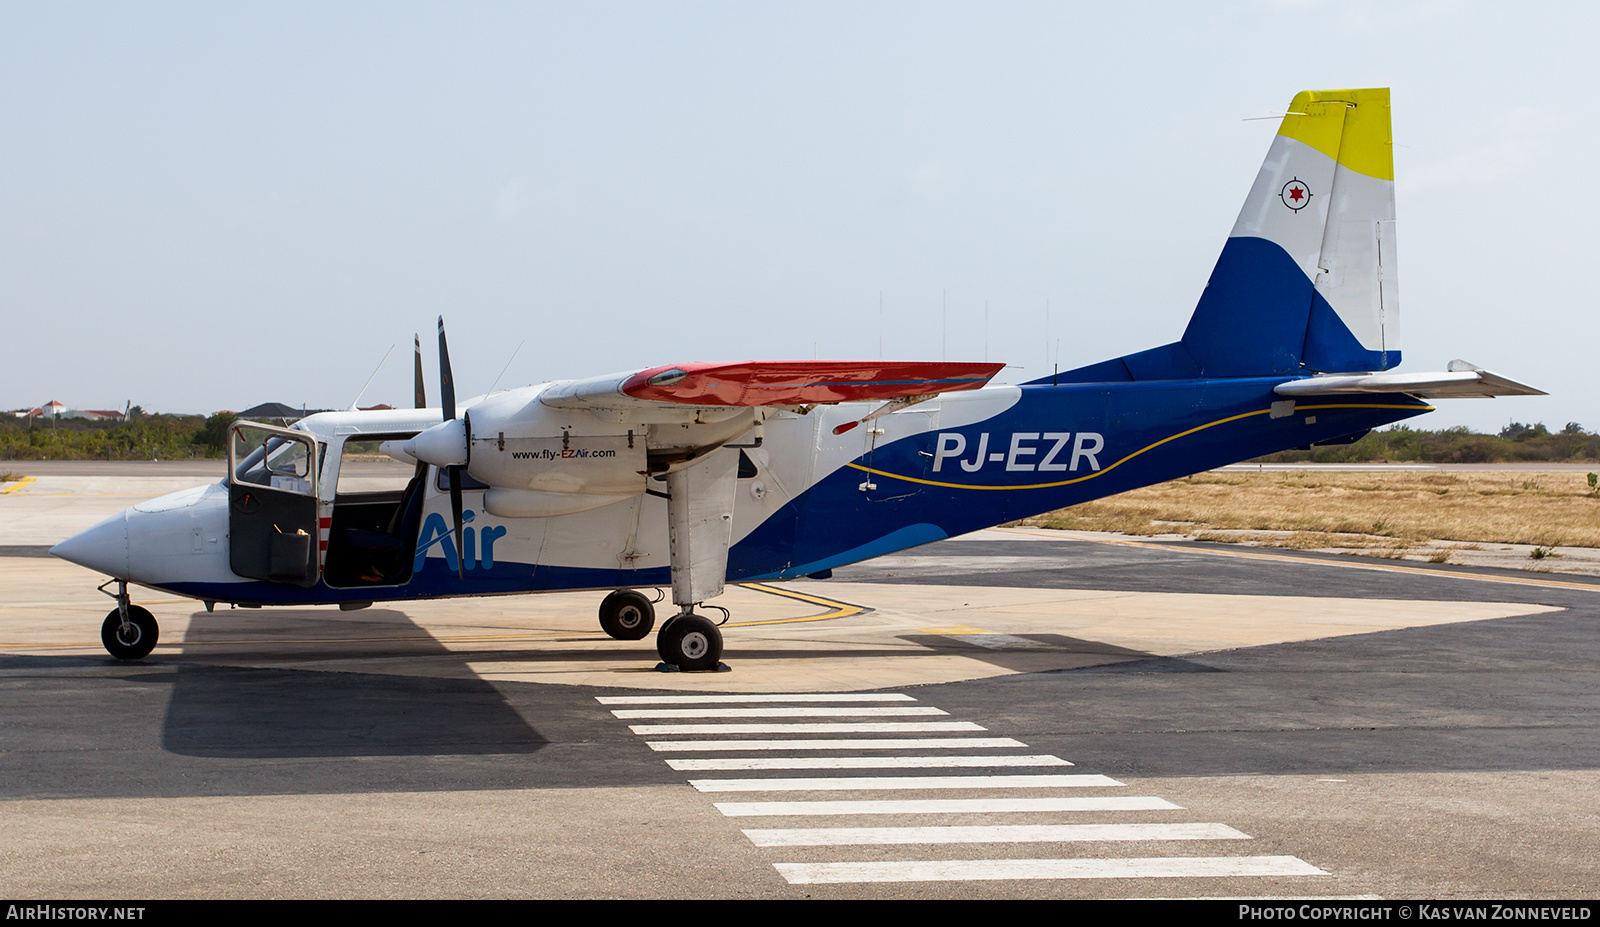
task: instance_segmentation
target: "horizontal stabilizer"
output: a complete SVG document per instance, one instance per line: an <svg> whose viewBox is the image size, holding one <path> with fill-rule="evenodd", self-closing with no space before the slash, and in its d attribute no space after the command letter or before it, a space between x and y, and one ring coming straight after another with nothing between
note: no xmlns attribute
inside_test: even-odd
<svg viewBox="0 0 1600 927"><path fill-rule="evenodd" d="M622 409L661 404L701 407L797 406L858 401L880 401L981 388L1005 366L998 363L908 362L882 361L775 361L769 362L692 363L651 368L642 371L553 384L539 397L546 406L575 409Z"/></svg>
<svg viewBox="0 0 1600 927"><path fill-rule="evenodd" d="M1290 381L1276 386L1274 392L1286 396L1313 396L1346 394L1403 393L1424 399L1453 398L1492 398L1498 396L1521 396L1548 395L1544 391L1503 377L1461 361L1452 361L1447 372L1321 376Z"/></svg>

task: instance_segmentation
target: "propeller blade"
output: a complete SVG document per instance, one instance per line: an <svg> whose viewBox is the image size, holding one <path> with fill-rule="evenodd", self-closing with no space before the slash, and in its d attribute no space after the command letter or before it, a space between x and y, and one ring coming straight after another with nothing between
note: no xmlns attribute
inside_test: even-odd
<svg viewBox="0 0 1600 927"><path fill-rule="evenodd" d="M441 394L443 409L443 417L446 421L456 418L456 408L455 391L452 372L448 354L444 323L441 315L438 321L438 327L440 366Z"/></svg>
<svg viewBox="0 0 1600 927"><path fill-rule="evenodd" d="M466 550L463 545L463 507L461 481L461 473L470 467L471 445L471 418L469 410L463 416L463 428L467 453L467 463L449 468L452 511L454 522L454 539L458 557L458 576L464 580Z"/></svg>
<svg viewBox="0 0 1600 927"><path fill-rule="evenodd" d="M463 468L459 466L452 466L448 468L450 496L454 528L454 538L458 562L458 576L464 580L465 551L462 546L463 536L463 504L460 473Z"/></svg>
<svg viewBox="0 0 1600 927"><path fill-rule="evenodd" d="M420 345L420 334L414 334L415 355L414 360L414 407L418 409L426 409L425 386L423 367L422 352Z"/></svg>
<svg viewBox="0 0 1600 927"><path fill-rule="evenodd" d="M464 580L465 568L465 551L463 547L463 508L461 474L466 465L453 465L446 468L448 473L455 542L458 564L458 576ZM444 323L441 315L438 320L439 356L443 419L447 422L456 418L456 403L452 369L450 364ZM466 423L468 457L470 462L470 419Z"/></svg>

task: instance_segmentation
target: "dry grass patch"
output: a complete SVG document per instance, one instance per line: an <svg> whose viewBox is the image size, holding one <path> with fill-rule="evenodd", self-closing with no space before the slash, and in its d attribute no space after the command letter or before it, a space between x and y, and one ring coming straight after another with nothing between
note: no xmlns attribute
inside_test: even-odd
<svg viewBox="0 0 1600 927"><path fill-rule="evenodd" d="M1501 473L1387 471L1368 473L1299 471L1225 472L1201 474L1027 519L1022 524L1077 530L1110 531L1133 535L1181 534L1208 540L1242 540L1228 531L1287 532L1277 546L1300 548L1344 547L1399 550L1431 540L1525 544L1543 547L1600 547L1600 505L1582 472Z"/></svg>

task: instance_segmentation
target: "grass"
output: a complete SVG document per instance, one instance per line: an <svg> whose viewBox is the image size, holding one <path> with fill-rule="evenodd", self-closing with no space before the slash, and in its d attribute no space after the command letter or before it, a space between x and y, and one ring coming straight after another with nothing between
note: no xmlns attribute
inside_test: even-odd
<svg viewBox="0 0 1600 927"><path fill-rule="evenodd" d="M0 470L0 483L7 482L12 482L20 480L24 478L24 474L19 473L7 470Z"/></svg>
<svg viewBox="0 0 1600 927"><path fill-rule="evenodd" d="M1583 472L1500 473L1387 471L1368 473L1297 471L1205 473L1023 520L1022 524L1074 530L1108 531L1141 536L1180 534L1204 540L1241 541L1240 532L1281 532L1270 544L1294 548L1364 548L1377 555L1403 556L1406 549L1431 541L1527 544L1551 553L1554 547L1600 547L1600 498L1594 497Z"/></svg>

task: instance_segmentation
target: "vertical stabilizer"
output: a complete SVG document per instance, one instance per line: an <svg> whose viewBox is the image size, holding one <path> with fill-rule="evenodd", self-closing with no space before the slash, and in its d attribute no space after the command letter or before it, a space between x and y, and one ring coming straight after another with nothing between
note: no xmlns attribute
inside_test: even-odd
<svg viewBox="0 0 1600 927"><path fill-rule="evenodd" d="M1239 376L1387 370L1400 362L1395 254L1393 172L1389 90L1304 91L1295 96L1181 342L1204 376Z"/></svg>

